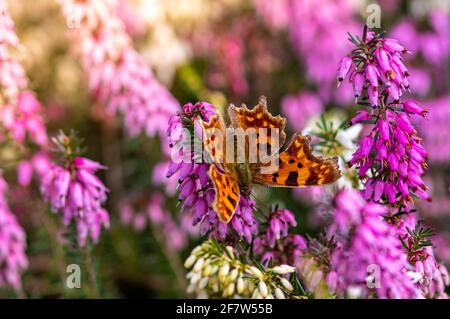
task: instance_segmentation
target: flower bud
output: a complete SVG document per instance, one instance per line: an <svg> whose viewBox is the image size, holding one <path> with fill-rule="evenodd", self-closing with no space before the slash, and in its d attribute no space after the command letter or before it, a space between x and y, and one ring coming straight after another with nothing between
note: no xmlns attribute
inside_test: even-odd
<svg viewBox="0 0 450 319"><path fill-rule="evenodd" d="M250 267L246 269L246 272L257 277L257 278L261 278L263 277L263 273L257 268L254 266L250 266Z"/></svg>
<svg viewBox="0 0 450 319"><path fill-rule="evenodd" d="M288 280L284 278L280 278L280 282L284 288L285 287L288 291L293 291L293 289L294 289L292 285Z"/></svg>
<svg viewBox="0 0 450 319"><path fill-rule="evenodd" d="M194 273L195 272L199 272L201 271L204 264L204 260L205 259L202 258L198 259L193 268Z"/></svg>
<svg viewBox="0 0 450 319"><path fill-rule="evenodd" d="M284 299L286 298L283 292L280 288L276 288L274 294L275 292L275 298L278 299Z"/></svg>
<svg viewBox="0 0 450 319"><path fill-rule="evenodd" d="M220 267L219 271L218 276L221 281L224 281L230 270L230 267L228 263L227 263Z"/></svg>
<svg viewBox="0 0 450 319"><path fill-rule="evenodd" d="M266 298L269 293L268 288L265 282L264 281L260 281L258 285L258 289L260 293L263 298Z"/></svg>
<svg viewBox="0 0 450 319"><path fill-rule="evenodd" d="M288 265L282 264L284 265L277 266L272 268L272 271L278 274L282 274L281 275L289 273L295 272L296 268Z"/></svg>
<svg viewBox="0 0 450 319"><path fill-rule="evenodd" d="M188 268L192 267L196 260L197 259L195 255L191 254L186 260L184 264L185 269L186 268Z"/></svg>
<svg viewBox="0 0 450 319"><path fill-rule="evenodd" d="M239 274L238 268L237 270L236 268L232 270L229 275L228 278L229 281L235 281L237 278Z"/></svg>
<svg viewBox="0 0 450 319"><path fill-rule="evenodd" d="M245 288L245 283L242 277L239 277L237 281L236 289L239 294L242 294Z"/></svg>

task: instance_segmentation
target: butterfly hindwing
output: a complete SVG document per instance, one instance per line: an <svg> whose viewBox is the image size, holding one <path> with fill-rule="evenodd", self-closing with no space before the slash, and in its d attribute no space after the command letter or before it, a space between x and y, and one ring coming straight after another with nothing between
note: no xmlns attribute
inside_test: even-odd
<svg viewBox="0 0 450 319"><path fill-rule="evenodd" d="M333 183L341 176L337 161L337 158L325 159L314 156L310 145L310 138L299 134L295 134L288 147L279 155L278 164L266 173L261 173L261 166L254 166L253 181L259 184L275 187L296 187L312 185L319 185Z"/></svg>
<svg viewBox="0 0 450 319"><path fill-rule="evenodd" d="M217 214L220 221L224 223L228 223L231 219L235 212L240 199L240 192L237 177L233 169L229 168L222 173L217 169L216 165L211 165L209 171L209 175L214 184L215 192L215 198L212 207Z"/></svg>

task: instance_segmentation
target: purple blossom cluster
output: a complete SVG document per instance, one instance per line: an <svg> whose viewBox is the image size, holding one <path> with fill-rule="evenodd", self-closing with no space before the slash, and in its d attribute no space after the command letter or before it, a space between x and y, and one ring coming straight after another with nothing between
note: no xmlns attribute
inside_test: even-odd
<svg viewBox="0 0 450 319"><path fill-rule="evenodd" d="M418 223L416 215L410 213L394 219L392 231L399 237L403 244L403 247L407 255L408 262L410 263L410 273L414 281L424 297L429 298L434 298L449 299L445 291L445 287L449 285L450 281L448 272L445 266L438 263L434 256L433 249L430 243L426 245L420 245L415 232L418 229L417 224L420 228L420 223Z"/></svg>
<svg viewBox="0 0 450 319"><path fill-rule="evenodd" d="M106 169L101 164L83 157L76 157L72 160L68 160L64 167L56 164L53 164L49 171L43 177L41 187L41 191L46 200L50 203L51 207L54 212L62 211L63 215L63 225L69 225L74 219L77 229L77 238L79 246L85 246L89 237L95 243L99 240L102 227L109 228L109 216L106 210L101 206L107 199L106 193L109 192L100 179L95 176L95 172L101 169Z"/></svg>
<svg viewBox="0 0 450 319"><path fill-rule="evenodd" d="M26 236L24 231L17 221L15 216L9 209L6 197L7 185L0 171L0 287L9 286L18 291L21 291L21 272L27 268L28 264L27 258L25 254L26 244Z"/></svg>
<svg viewBox="0 0 450 319"><path fill-rule="evenodd" d="M320 98L317 95L310 91L305 91L295 95L289 95L283 98L281 106L283 112L286 116L291 127L296 131L302 131L307 123L308 119L314 118L318 116L322 113L324 109L324 105Z"/></svg>
<svg viewBox="0 0 450 319"><path fill-rule="evenodd" d="M320 97L325 101L334 100L340 103L346 103L351 100L351 86L344 85L337 93L334 87L335 73L328 66L333 63L337 64L341 58L350 48L350 44L334 40L346 36L348 31L353 32L357 31L357 21L354 17L356 10L354 3L348 0L324 0L320 1L298 0L287 0L273 1L255 0L256 8L270 26L287 27L293 46L302 62L304 62L308 78L312 83L317 84Z"/></svg>
<svg viewBox="0 0 450 319"><path fill-rule="evenodd" d="M289 227L295 227L297 224L294 213L286 209L276 209L268 217L266 226L260 235L255 238L253 242L253 254L261 256L261 262L266 266L271 263L280 264L298 265L303 251L306 247L306 240L300 235L289 232Z"/></svg>
<svg viewBox="0 0 450 319"><path fill-rule="evenodd" d="M204 235L208 233L218 239L224 239L232 232L236 234L239 238L243 238L250 243L257 231L258 224L253 215L253 209L254 203L252 199L241 196L237 209L233 217L228 224L220 222L215 211L211 207L215 197L215 192L213 184L208 175L209 167L210 164L200 163L196 163L193 152L190 152L191 160L178 161L171 161L166 177L171 178L177 177L179 184L179 195L178 199L181 203L181 208L185 213L193 215L193 225L200 225L201 234ZM200 102L195 104L189 103L183 106L181 111L169 120L168 134L171 148L177 153L173 158L181 158L185 157L183 152L189 151L179 145L186 142L185 129L189 130L191 136L202 134L198 119L208 120L215 112L215 107L208 103Z"/></svg>
<svg viewBox="0 0 450 319"><path fill-rule="evenodd" d="M0 85L1 91L0 95L1 99L0 112L0 141L5 138L5 133L9 134L13 140L20 143L24 142L27 134L33 142L40 146L45 146L48 140L43 119L41 106L32 92L27 91L28 81L24 70L17 58L10 54L10 49L19 47L20 43L15 31L15 26L7 10L5 0L0 0Z"/></svg>
<svg viewBox="0 0 450 319"><path fill-rule="evenodd" d="M169 211L164 208L164 196L159 193L152 193L149 200L144 201L146 204L142 207L136 207L132 198L122 203L120 207L120 217L123 224L132 226L135 231L140 232L144 231L150 223L162 231L167 239L167 246L173 250L178 251L186 247L188 241L188 237L191 233L188 231L188 227L191 227L192 223L191 221L183 220L179 221L174 218ZM187 226L183 225L183 223L189 223Z"/></svg>
<svg viewBox="0 0 450 319"><path fill-rule="evenodd" d="M89 88L92 95L113 114L123 114L125 126L129 134L133 136L144 132L148 137L157 134L164 138L168 120L179 108L178 103L168 90L155 79L152 71L137 52L132 48L130 39L120 18L116 15L114 2L106 0L91 0L76 4L76 9L71 0L61 0L63 12L67 18L67 23L79 22L82 26L71 28L72 43L76 45L84 68L89 77Z"/></svg>
<svg viewBox="0 0 450 319"><path fill-rule="evenodd" d="M352 124L359 123L364 123L372 125L370 133L359 140L357 149L349 163L358 167L360 179L365 179L365 197L377 202L382 201L395 205L399 203L404 204L412 200L412 195L428 200L427 187L422 178L427 168L426 161L428 157L423 145L422 139L418 137L416 128L412 124L411 116L425 116L428 111L417 102L412 100L401 100L402 93L409 87L408 77L409 73L403 62L403 54L409 52L394 39L382 37L371 32L367 32L361 41L354 37L350 39L358 46L351 54L343 59L340 64L338 78L341 83L347 75L353 85L355 96L360 102L371 106L371 111L359 110L357 115L352 119Z"/></svg>
<svg viewBox="0 0 450 319"><path fill-rule="evenodd" d="M450 141L447 137L450 133L450 129L448 123L450 123L450 95L446 95L429 102L428 101L429 108L433 110L428 117L428 121L424 121L419 130L424 139L424 142L430 155L430 161L439 164L444 164L448 163L450 156Z"/></svg>
<svg viewBox="0 0 450 319"><path fill-rule="evenodd" d="M345 189L336 195L334 203L334 221L329 227L328 236L334 236L337 246L331 255L331 266L330 273L327 277L329 287L340 297L350 296L354 297L401 298L416 298L420 296L419 291L407 273L409 265L406 255L402 248L398 237L392 232L391 227L382 217L387 213L386 207L375 203L365 201L363 197L357 191L350 189Z"/></svg>

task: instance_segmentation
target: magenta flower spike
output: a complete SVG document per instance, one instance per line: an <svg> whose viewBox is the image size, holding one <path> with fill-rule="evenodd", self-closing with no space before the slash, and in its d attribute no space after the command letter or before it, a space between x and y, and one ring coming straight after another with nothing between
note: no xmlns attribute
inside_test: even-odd
<svg viewBox="0 0 450 319"><path fill-rule="evenodd" d="M359 110L356 116L352 119L351 123L365 122L370 128L369 134L361 138L358 144L358 148L349 163L356 166L359 171L359 175L367 188L369 184L380 180L385 185L384 192L380 193L380 184L375 183L375 191L369 190L365 192L367 199L394 205L404 205L412 200L411 193L423 199L426 188L423 182L422 177L427 166L426 161L428 157L427 153L423 147L421 138L417 136L417 130L411 116L426 116L426 111L417 102L412 100L402 101L402 92L410 87L407 79L409 73L407 68L404 64L402 55L408 52L398 41L365 31L362 41L353 37L352 41L357 47L351 55L355 72L349 73L350 80L353 84L355 93L362 105L370 104L373 110L371 114L364 110ZM361 83L360 74L365 74L366 80L361 91L360 87ZM364 96L360 96L361 92L365 92ZM373 166L368 168L368 162ZM408 187L408 193L405 188Z"/></svg>

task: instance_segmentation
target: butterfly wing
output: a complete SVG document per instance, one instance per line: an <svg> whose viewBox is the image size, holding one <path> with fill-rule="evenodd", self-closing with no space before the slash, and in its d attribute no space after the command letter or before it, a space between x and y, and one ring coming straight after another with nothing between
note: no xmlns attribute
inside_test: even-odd
<svg viewBox="0 0 450 319"><path fill-rule="evenodd" d="M209 163L214 163L224 169L226 156L225 133L226 127L223 119L220 114L216 114L210 118L209 122L202 121L201 123L203 131L203 144L206 152L209 157Z"/></svg>
<svg viewBox="0 0 450 319"><path fill-rule="evenodd" d="M233 169L227 169L222 173L217 169L216 165L211 165L209 171L209 175L214 184L215 190L215 198L212 207L217 214L220 221L224 223L228 223L231 219L235 212L240 199L240 192L237 177Z"/></svg>
<svg viewBox="0 0 450 319"><path fill-rule="evenodd" d="M226 159L226 155L225 132L226 128L223 119L218 113L211 117L210 122L202 122L202 126L204 134L203 144L206 152L212 161L209 170L209 176L213 183L215 190L215 198L212 207L221 222L226 223L230 221L236 210L240 197L240 193L237 176L234 168L233 163L227 164Z"/></svg>
<svg viewBox="0 0 450 319"><path fill-rule="evenodd" d="M336 181L341 175L336 158L324 159L313 155L309 137L306 137L299 134L295 134L292 140L289 144L286 150L279 155L278 163L271 169L268 167L264 167L268 172L261 173L262 166L253 166L253 179L254 183L275 187L297 187L311 185L319 185L332 183Z"/></svg>
<svg viewBox="0 0 450 319"><path fill-rule="evenodd" d="M244 130L254 129L256 133L256 146L255 150L266 149L268 154L277 153L284 143L286 139L285 129L286 123L286 119L280 116L272 116L272 114L267 111L267 102L265 97L261 96L257 105L253 109L249 109L244 105L237 107L232 104L229 108L229 114L232 125L235 129L240 128ZM249 145L248 136L246 136L246 149L248 155L249 153ZM260 129L264 129L265 134L261 134L263 130ZM272 133L278 133L275 135Z"/></svg>

